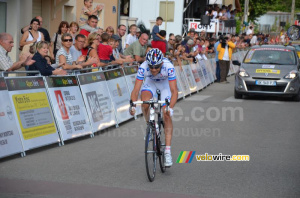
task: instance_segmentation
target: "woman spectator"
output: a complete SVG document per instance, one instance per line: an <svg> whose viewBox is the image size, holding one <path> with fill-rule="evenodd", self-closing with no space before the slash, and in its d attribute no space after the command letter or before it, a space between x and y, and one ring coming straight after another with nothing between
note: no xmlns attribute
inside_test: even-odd
<svg viewBox="0 0 300 198"><path fill-rule="evenodd" d="M56 55L56 64L60 64L64 63L65 64L61 67L64 69L70 70L71 69L82 69L82 66L77 64L73 65L73 61L72 56L70 52L70 48L71 48L73 42L72 35L68 33L64 33L61 38L62 42L62 46L58 51Z"/></svg>
<svg viewBox="0 0 300 198"><path fill-rule="evenodd" d="M92 57L97 59L98 60L96 64L92 66L102 67L108 65L104 63L101 63L99 58L98 55L97 50L100 43L101 38L99 34L96 32L93 33L91 33L88 37L88 50L87 54L86 59L87 60Z"/></svg>
<svg viewBox="0 0 300 198"><path fill-rule="evenodd" d="M66 71L65 71L61 69L55 69L52 67L51 67L46 58L48 56L49 48L49 43L45 41L41 41L37 43L36 47L37 51L33 57L32 60L34 60L36 62L30 66L28 70L39 70L41 74L41 75L45 76L56 75L66 75Z"/></svg>
<svg viewBox="0 0 300 198"><path fill-rule="evenodd" d="M112 26L108 26L106 29L106 31L105 32L109 35L110 39L114 33L114 28ZM100 34L100 36L101 36L101 35Z"/></svg>
<svg viewBox="0 0 300 198"><path fill-rule="evenodd" d="M77 22L71 22L70 24L70 28L68 34L69 32L72 36L73 40L73 45L75 42L75 38L77 35L79 28L79 26Z"/></svg>
<svg viewBox="0 0 300 198"><path fill-rule="evenodd" d="M30 24L31 30L25 32L22 37L20 41L20 47L23 48L24 46L29 44L33 44L40 41L44 41L44 34L39 31L38 30L40 23L38 19L34 18L35 19L32 19Z"/></svg>
<svg viewBox="0 0 300 198"><path fill-rule="evenodd" d="M61 38L63 34L67 33L69 26L68 22L64 21L62 21L59 26L57 33L54 33L54 35L51 40L51 44L52 50L51 50L53 53L55 59L56 55L56 54L58 50L62 47L62 40Z"/></svg>

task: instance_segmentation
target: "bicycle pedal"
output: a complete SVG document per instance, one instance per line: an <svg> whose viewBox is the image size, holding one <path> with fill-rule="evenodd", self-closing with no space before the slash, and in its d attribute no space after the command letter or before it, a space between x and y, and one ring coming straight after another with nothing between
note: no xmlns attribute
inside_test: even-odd
<svg viewBox="0 0 300 198"><path fill-rule="evenodd" d="M165 144L161 144L161 146L165 146Z"/></svg>

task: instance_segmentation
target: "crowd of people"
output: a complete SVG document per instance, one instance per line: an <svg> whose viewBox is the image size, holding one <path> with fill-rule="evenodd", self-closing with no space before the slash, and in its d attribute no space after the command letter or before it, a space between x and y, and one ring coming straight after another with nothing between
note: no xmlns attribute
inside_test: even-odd
<svg viewBox="0 0 300 198"><path fill-rule="evenodd" d="M146 53L152 48L158 48L174 63L178 64L182 70L182 60L194 62L207 58L207 54L216 54L217 72L217 82L226 83L226 72L229 68L232 53L235 49L244 48L255 45L268 44L283 44L288 42L288 37L283 33L279 36L273 36L253 33L253 27L250 27L248 31L240 35L229 35L218 37L214 34L207 34L203 31L199 33L192 29L189 30L188 35L184 37L170 33L166 40L167 32L158 28L163 22L163 17L157 17L155 25L152 30L151 35L141 32L139 28L134 24L127 27L122 24L118 26L116 31L110 25L105 29L97 27L99 19L98 14L104 7L98 6L92 10L92 0L84 0L84 4L79 21L68 23L66 20L61 22L56 32L50 37L49 32L42 27L43 21L42 16L38 16L31 20L30 25L23 27L21 31L22 35L19 45L21 51L19 61L13 63L8 55L14 44L13 37L7 33L0 33L0 69L6 71L12 71L24 67L28 70L39 70L42 75L65 75L67 70L80 69L88 67L102 67L111 64L119 64L130 63L135 61L140 63L144 62ZM236 10L231 10L231 6L221 8L214 6L209 7L206 14L214 18L226 19L234 17ZM124 44L122 44L122 39L128 29L129 31Z"/></svg>

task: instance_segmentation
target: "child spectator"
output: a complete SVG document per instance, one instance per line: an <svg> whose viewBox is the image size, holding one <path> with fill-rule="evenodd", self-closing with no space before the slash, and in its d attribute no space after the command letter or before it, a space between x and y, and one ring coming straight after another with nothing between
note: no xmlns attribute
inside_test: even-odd
<svg viewBox="0 0 300 198"><path fill-rule="evenodd" d="M164 55L165 55L166 51L166 42L164 41L153 41L155 40L151 41L151 44L153 48L157 48L161 50ZM166 36L166 32L165 30L161 30L159 33L160 37L164 38L164 40Z"/></svg>
<svg viewBox="0 0 300 198"><path fill-rule="evenodd" d="M110 59L110 57L112 54L113 53L112 48L109 44L108 46L109 36L106 32L101 35L102 43L99 44L98 49L98 54L100 61L100 62L105 63L109 63Z"/></svg>
<svg viewBox="0 0 300 198"><path fill-rule="evenodd" d="M106 31L105 32L109 35L110 39L114 33L114 28L112 26L108 26L106 29ZM100 36L102 34L101 32Z"/></svg>
<svg viewBox="0 0 300 198"><path fill-rule="evenodd" d="M133 43L136 41L137 41L136 33L137 31L137 26L134 24L133 24L129 27L130 35L129 33L126 37L125 45L126 44L125 48L127 48Z"/></svg>
<svg viewBox="0 0 300 198"><path fill-rule="evenodd" d="M87 24L88 17L92 15L94 15L98 16L99 12L103 9L103 6L99 5L93 10L92 9L93 4L93 0L84 0L84 7L82 8L80 17L79 22L79 27L82 28L84 27L81 27Z"/></svg>
<svg viewBox="0 0 300 198"><path fill-rule="evenodd" d="M159 34L159 27L162 23L163 22L163 18L161 17L157 17L156 22L156 23L153 28L152 31L152 37L154 41L163 41L166 39L164 38L160 35Z"/></svg>

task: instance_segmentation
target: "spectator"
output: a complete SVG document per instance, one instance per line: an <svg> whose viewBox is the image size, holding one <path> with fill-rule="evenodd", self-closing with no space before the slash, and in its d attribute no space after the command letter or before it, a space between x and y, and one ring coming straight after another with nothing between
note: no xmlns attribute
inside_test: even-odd
<svg viewBox="0 0 300 198"><path fill-rule="evenodd" d="M75 42L75 38L79 30L79 26L78 23L74 22L71 22L70 24L70 28L68 34L69 32L72 36L73 40L73 45Z"/></svg>
<svg viewBox="0 0 300 198"><path fill-rule="evenodd" d="M105 64L109 63L110 59L110 55L111 56L113 52L112 51L112 47L109 45L108 44L109 36L106 32L101 35L102 43L99 44L97 49L99 58L101 63L107 63Z"/></svg>
<svg viewBox="0 0 300 198"><path fill-rule="evenodd" d="M246 33L246 35L254 34L253 33L253 26L250 26Z"/></svg>
<svg viewBox="0 0 300 198"><path fill-rule="evenodd" d="M98 21L98 20L97 16L93 15L90 15L88 18L87 24L94 30L96 30L97 25ZM81 29L80 34L82 34L88 38L88 37L91 32L89 30L85 29ZM86 43L84 48L82 50L82 54L85 55L87 54L88 48L85 48L89 45ZM97 30L100 31L102 30Z"/></svg>
<svg viewBox="0 0 300 198"><path fill-rule="evenodd" d="M136 36L138 40L141 34L141 32L140 28L137 27Z"/></svg>
<svg viewBox="0 0 300 198"><path fill-rule="evenodd" d="M170 33L167 47L168 51L176 49L175 48L175 38L174 33L172 36Z"/></svg>
<svg viewBox="0 0 300 198"><path fill-rule="evenodd" d="M253 34L249 34L253 36L252 37L250 41L250 45L253 46L257 44L257 38L256 34L252 35Z"/></svg>
<svg viewBox="0 0 300 198"><path fill-rule="evenodd" d="M63 34L67 33L69 26L68 22L64 21L62 21L59 26L58 29L58 30L54 35L51 40L51 44L52 48L51 51L53 51L53 56L56 57L57 52L62 46L62 42L61 38Z"/></svg>
<svg viewBox="0 0 300 198"><path fill-rule="evenodd" d="M220 68L218 54L219 56L219 51L217 49L220 43L220 40L218 40L214 45L214 51L216 52L215 56L216 66L216 82L220 82Z"/></svg>
<svg viewBox="0 0 300 198"><path fill-rule="evenodd" d="M209 38L209 43L207 52L210 53L214 53L215 52L214 49L214 45L216 42L217 41L213 38L211 38L210 40Z"/></svg>
<svg viewBox="0 0 300 198"><path fill-rule="evenodd" d="M73 65L73 60L72 56L70 52L70 48L71 48L73 42L72 35L68 33L64 33L61 38L62 42L62 46L58 51L56 55L56 62L57 64L61 64L64 63L63 68L64 69L68 70L73 69L82 69L82 66L80 65Z"/></svg>
<svg viewBox="0 0 300 198"><path fill-rule="evenodd" d="M75 65L79 64L83 67L90 66L94 64L97 64L97 60L96 58L92 58L86 59L86 57L82 55L82 51L81 51L84 46L84 45L86 42L86 38L84 35L80 34L78 34L75 38L75 44L70 48L70 52L72 56L72 60L74 64L75 61Z"/></svg>
<svg viewBox="0 0 300 198"><path fill-rule="evenodd" d="M227 81L227 77L229 70L230 66L230 62L233 50L235 48L235 44L232 43L232 41L230 41L228 37L223 38L225 39L221 39L221 43L218 45L217 50L219 53L218 55L220 67L220 83L224 84L225 83L230 83Z"/></svg>
<svg viewBox="0 0 300 198"><path fill-rule="evenodd" d="M24 66L29 65L31 65L36 61L32 60L33 55L32 55L29 53L22 53L19 58L19 61L18 61L14 63L8 55L14 45L13 37L10 34L6 33L1 33L0 36L0 70L7 71L13 71L19 69Z"/></svg>
<svg viewBox="0 0 300 198"><path fill-rule="evenodd" d="M283 33L280 37L280 43L283 45L286 43L285 34Z"/></svg>
<svg viewBox="0 0 300 198"><path fill-rule="evenodd" d="M136 33L137 29L137 26L134 24L132 24L129 28L130 33L126 36L125 44L125 46L126 44L125 49L129 47L130 45L136 41L137 41Z"/></svg>
<svg viewBox="0 0 300 198"><path fill-rule="evenodd" d="M116 41L120 41L119 42L118 50L120 54L123 54L122 41L122 37L125 35L126 31L126 26L122 24L118 26L117 34L115 34L111 37L114 38Z"/></svg>
<svg viewBox="0 0 300 198"><path fill-rule="evenodd" d="M181 44L182 40L182 36L180 35L176 35L175 38L175 45L180 44Z"/></svg>
<svg viewBox="0 0 300 198"><path fill-rule="evenodd" d="M91 33L88 38L88 50L86 58L87 59L95 58L97 61L97 63L92 66L96 67L95 66L99 67L106 66L107 64L100 62L97 50L100 43L100 38L101 36L96 32L92 33Z"/></svg>
<svg viewBox="0 0 300 198"><path fill-rule="evenodd" d="M99 16L98 15L99 13L103 8L103 6L101 5L95 6L97 7L93 10L92 11L93 4L93 0L84 0L84 6L81 10L81 12L79 22L80 29L81 27L83 30L83 26L86 25L88 20L90 16L94 15L95 16ZM97 17L97 21L98 19L98 17ZM90 30L89 32L91 32Z"/></svg>
<svg viewBox="0 0 300 198"><path fill-rule="evenodd" d="M165 57L166 49L166 45L167 45L165 41L156 41L152 40L151 42L152 48L157 48L161 50ZM165 30L161 30L159 33L160 36L164 38L166 37L166 32Z"/></svg>
<svg viewBox="0 0 300 198"><path fill-rule="evenodd" d="M144 62L145 61L145 57L146 53L145 53L147 48L146 44L147 44L149 36L145 33L143 33L138 40L131 45L125 50L124 54L125 56L130 55L136 61L140 63Z"/></svg>
<svg viewBox="0 0 300 198"><path fill-rule="evenodd" d="M40 24L39 20L34 18L34 19L31 20L30 24L31 30L27 31L23 34L21 39L20 42L20 47L22 48L26 45L30 45L40 41L44 41L44 37L42 33L39 30L38 32L39 24Z"/></svg>
<svg viewBox="0 0 300 198"><path fill-rule="evenodd" d="M33 60L36 62L29 66L29 71L36 70L40 71L41 75L45 76L56 75L66 75L66 71L65 71L61 69L55 69L48 64L46 57L47 55L48 57L49 47L49 43L45 41L41 41L37 43L36 47L37 51L34 55L32 59Z"/></svg>
<svg viewBox="0 0 300 198"><path fill-rule="evenodd" d="M128 56L124 56L124 58L122 58L117 48L118 48L119 42L112 38L111 38L109 42L113 49L113 55L114 59L118 61L119 60L120 60L124 63L125 62L132 62L134 61L132 57L130 55Z"/></svg>
<svg viewBox="0 0 300 198"><path fill-rule="evenodd" d="M106 31L105 32L109 35L110 39L114 33L114 28L112 26L108 26L106 29ZM100 36L102 35L101 33Z"/></svg>
<svg viewBox="0 0 300 198"><path fill-rule="evenodd" d="M48 42L50 42L50 36L48 30L47 30L43 28L42 29L43 20L41 16L36 16L35 19L38 19L40 23L38 30L40 32L44 35L44 40ZM23 34L29 30L31 30L31 25L27 25L29 26L26 26L21 29L21 33Z"/></svg>
<svg viewBox="0 0 300 198"><path fill-rule="evenodd" d="M226 15L226 8L222 8L222 9L219 13L219 20L227 20L228 19Z"/></svg>
<svg viewBox="0 0 300 198"><path fill-rule="evenodd" d="M166 39L164 38L163 37L159 35L159 27L162 23L163 22L163 18L161 17L157 17L156 22L156 23L153 28L152 31L152 37L153 41L163 41Z"/></svg>

